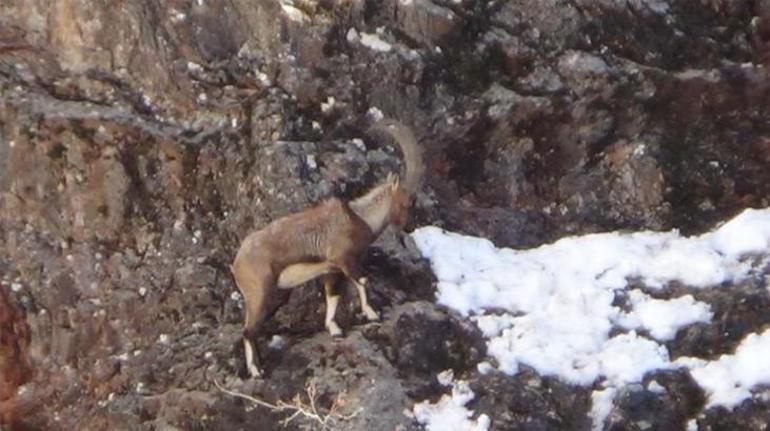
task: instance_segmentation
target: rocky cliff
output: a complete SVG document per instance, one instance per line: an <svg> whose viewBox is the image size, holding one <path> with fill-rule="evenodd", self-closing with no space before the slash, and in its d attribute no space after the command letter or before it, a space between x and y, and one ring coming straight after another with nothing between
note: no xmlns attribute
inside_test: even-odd
<svg viewBox="0 0 770 431"><path fill-rule="evenodd" d="M172 0L113 2L86 0L4 0L0 6L0 225L1 316L17 316L13 338L3 325L0 365L10 378L0 392L8 400L21 384L21 398L40 400L16 425L36 429L273 429L288 417L220 393L213 381L272 402L293 398L315 377L323 410L337 401L343 411L360 413L336 425L338 429L410 429L416 425L402 411L442 392L434 374L447 368L470 373L485 351L474 325L433 304L432 273L406 237L389 232L363 258L372 283L371 303L384 312L384 323L364 325L353 301L339 314L348 337L334 342L323 332L323 294L315 284L296 290L266 331L284 336L285 347L262 345L270 371L265 381L246 381L240 344L241 303L227 268L241 240L249 231L328 196L353 197L399 166L398 152L365 134L369 122L383 114L413 125L425 149L427 171L410 226L432 224L493 240L498 245L529 247L573 233L643 228L699 232L749 206L770 206L770 2L763 0L566 0L454 1ZM589 392L526 372L514 377L478 377L480 410L507 412L492 421L492 429L588 429ZM664 398L631 388L617 401L611 429L676 429L703 405L703 394L686 374L666 373ZM714 355L735 344L737 338L770 322L768 290L751 284L720 295L722 330L690 341ZM770 422L770 403L746 405L736 414L713 408L698 418L701 429L746 429ZM298 418L288 428L309 425ZM672 351L695 348L684 343Z"/></svg>

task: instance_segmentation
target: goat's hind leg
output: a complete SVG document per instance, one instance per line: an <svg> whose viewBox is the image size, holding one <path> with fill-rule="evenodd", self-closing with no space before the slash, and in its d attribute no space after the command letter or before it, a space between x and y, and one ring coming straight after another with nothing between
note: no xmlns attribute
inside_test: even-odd
<svg viewBox="0 0 770 431"><path fill-rule="evenodd" d="M267 305L271 291L275 290L275 278L268 268L263 271L250 271L246 274L239 274L234 271L237 284L242 293L244 300L245 317L243 335L244 351L247 369L251 377L261 377L262 373L261 366L261 359L256 342L260 327L269 313Z"/></svg>
<svg viewBox="0 0 770 431"><path fill-rule="evenodd" d="M366 292L365 287L367 280L364 276L358 279L359 280L352 279L356 287L359 297L362 311L366 317L370 321L379 321L380 317L378 313L369 305Z"/></svg>
<svg viewBox="0 0 770 431"><path fill-rule="evenodd" d="M340 265L340 268L347 278L351 280L356 287L361 305L361 310L369 321L379 321L381 316L369 305L365 287L367 281L366 277L360 276L360 272L357 263L352 259L347 259L343 265Z"/></svg>

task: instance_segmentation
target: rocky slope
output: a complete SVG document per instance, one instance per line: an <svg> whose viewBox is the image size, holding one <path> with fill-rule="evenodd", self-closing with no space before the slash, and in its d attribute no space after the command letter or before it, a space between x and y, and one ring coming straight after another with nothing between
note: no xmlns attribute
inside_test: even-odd
<svg viewBox="0 0 770 431"><path fill-rule="evenodd" d="M641 227L699 232L748 206L770 206L770 1L702 0L321 1L167 0L144 2L4 0L0 6L0 266L3 294L0 316L24 315L17 349L0 345L2 373L13 373L8 364L31 363L34 375L20 369L10 386L25 384L19 396L41 400L16 426L37 429L273 429L287 417L220 393L213 381L272 402L291 399L315 377L323 410L336 402L343 414L359 413L334 425L338 429L412 429L416 424L402 412L416 401L435 398L444 391L434 376L448 367L469 379L478 396L474 409L492 413L492 429L588 429L589 391L526 372L513 377L475 374L485 348L473 324L433 305L432 273L407 238L388 232L364 257L374 307L384 310L384 323L364 325L354 305L347 305L338 318L348 337L332 342L322 330L322 292L315 284L297 289L267 329L288 341L281 349L264 346L270 371L265 381L245 381L239 337L242 310L227 268L241 239L252 229L329 196L353 197L399 166L397 152L364 134L369 121L383 114L413 125L426 151L427 175L410 225L432 224L491 239L498 245L528 247L570 234ZM714 292L719 327L696 327L667 347L678 354L718 355L734 347L742 335L768 325L768 290L758 281ZM665 387L664 396L633 386L617 400L608 427L612 429L678 429L703 406L703 394L687 374L668 372L655 378ZM697 417L701 429L753 429L770 424L770 403L745 403L735 412L714 408ZM287 426L298 429L309 423L297 418Z"/></svg>

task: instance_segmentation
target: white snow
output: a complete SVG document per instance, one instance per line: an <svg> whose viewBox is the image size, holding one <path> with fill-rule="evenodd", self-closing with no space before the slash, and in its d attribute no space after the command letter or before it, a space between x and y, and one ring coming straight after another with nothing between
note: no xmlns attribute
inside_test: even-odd
<svg viewBox="0 0 770 431"><path fill-rule="evenodd" d="M350 43L358 42L360 39L359 35L355 28L350 28L346 34L346 40Z"/></svg>
<svg viewBox="0 0 770 431"><path fill-rule="evenodd" d="M187 19L187 14L186 14L175 9L168 10L171 15L171 21L176 23Z"/></svg>
<svg viewBox="0 0 770 431"><path fill-rule="evenodd" d="M693 237L681 237L678 232L605 233L563 238L555 243L528 250L498 248L488 240L447 232L435 227L422 227L412 235L423 256L429 259L438 280L436 296L438 302L473 320L488 339L487 352L502 373L515 374L521 364L526 364L545 376L554 376L572 384L589 385L602 381L603 390L594 392L592 414L595 428L601 428L615 392L624 385L637 382L649 371L684 366L692 368L697 380L710 391L710 403L731 406L750 395L750 388L760 382L770 382L770 368L762 371L760 365L749 366L751 356L741 351L753 352L754 361L770 355L770 341L748 339L732 359L725 358L711 364L696 360L670 362L666 347L657 342L673 339L679 329L697 322L709 322L712 317L711 307L688 294L666 300L654 298L638 289L628 290L628 280L637 280L653 292L677 280L692 289L714 286L748 276L751 266L744 256L768 251L770 247L770 209L748 210L712 232ZM625 311L613 303L618 294L626 294L629 309ZM735 380L705 377L722 372ZM609 338L612 328L631 330ZM636 333L646 330L650 338ZM738 363L742 368L740 373L734 370ZM489 315L486 310L497 310Z"/></svg>
<svg viewBox="0 0 770 431"><path fill-rule="evenodd" d="M286 344L286 340L282 337L278 335L274 335L270 340L268 344L269 349L279 350L283 349L283 348Z"/></svg>
<svg viewBox="0 0 770 431"><path fill-rule="evenodd" d="M203 72L203 69L201 65L197 63L190 61L188 61L187 65L187 69L192 72L201 73Z"/></svg>
<svg viewBox="0 0 770 431"><path fill-rule="evenodd" d="M369 116L375 122L380 120L384 118L384 115L380 109L376 107L370 107L367 112L367 116Z"/></svg>
<svg viewBox="0 0 770 431"><path fill-rule="evenodd" d="M613 387L609 387L601 390L596 390L592 392L592 405L590 415L593 419L594 429L601 429L601 426L606 418L610 413L612 409L612 404L618 389Z"/></svg>
<svg viewBox="0 0 770 431"><path fill-rule="evenodd" d="M353 145L355 145L358 149L362 151L366 151L366 147L363 140L359 138L353 138L351 141Z"/></svg>
<svg viewBox="0 0 770 431"><path fill-rule="evenodd" d="M621 317L620 325L628 329L635 329L642 327L648 330L653 338L662 341L667 341L674 338L678 329L697 322L709 322L713 315L708 304L696 301L690 294L670 300L661 300L655 299L637 289L629 291L629 299L633 308L632 312Z"/></svg>
<svg viewBox="0 0 770 431"><path fill-rule="evenodd" d="M608 339L604 344L599 359L600 374L605 376L608 384L620 386L625 383L634 382L639 382L647 372L671 367L667 349L663 346L651 340L639 336L634 331Z"/></svg>
<svg viewBox="0 0 770 431"><path fill-rule="evenodd" d="M759 385L770 385L770 369L767 365L767 361L770 356L770 328L759 334L751 334L745 337L732 355L722 355L719 359L712 361L705 361L695 358L680 358L675 362L689 367L692 375L699 385L704 388L708 395L707 407L716 406L722 406L732 408L751 396L751 389Z"/></svg>
<svg viewBox="0 0 770 431"><path fill-rule="evenodd" d="M446 430L465 431L486 431L490 424L490 418L484 414L479 415L476 419L471 419L473 413L464 406L473 399L475 395L466 381L454 381L453 374L450 369L439 374L438 379L443 386L452 386L452 394L445 394L435 403L424 401L414 405L413 412L415 419L424 426L427 431L442 431Z"/></svg>
<svg viewBox="0 0 770 431"><path fill-rule="evenodd" d="M257 78L263 85L267 86L271 85L271 81L267 74L263 72L256 68L255 73L255 74Z"/></svg>
<svg viewBox="0 0 770 431"><path fill-rule="evenodd" d="M647 390L653 393L660 394L664 393L666 389L655 380L653 380L647 384Z"/></svg>
<svg viewBox="0 0 770 431"><path fill-rule="evenodd" d="M732 258L736 258L746 254L762 252L763 251L767 252L768 246L768 238L770 238L770 210L766 209L762 210L748 209L730 221L725 224L712 235L711 240L712 246L720 252Z"/></svg>
<svg viewBox="0 0 770 431"><path fill-rule="evenodd" d="M485 375L492 371L493 367L490 363L486 361L482 361L477 364L477 370L480 374Z"/></svg>
<svg viewBox="0 0 770 431"><path fill-rule="evenodd" d="M335 98L331 96L328 96L326 102L321 102L321 109L322 113L327 113L331 111L334 107L336 102Z"/></svg>
<svg viewBox="0 0 770 431"><path fill-rule="evenodd" d="M373 50L380 52L389 52L392 48L391 44L388 43L379 38L378 34L364 33L360 33L360 43L365 46Z"/></svg>

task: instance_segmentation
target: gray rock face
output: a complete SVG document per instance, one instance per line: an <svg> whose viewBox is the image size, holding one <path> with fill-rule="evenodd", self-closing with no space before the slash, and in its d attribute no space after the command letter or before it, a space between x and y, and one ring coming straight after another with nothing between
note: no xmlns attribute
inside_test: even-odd
<svg viewBox="0 0 770 431"><path fill-rule="evenodd" d="M479 376L475 369L485 347L471 325L433 305L433 276L405 237L388 232L362 259L371 283L371 303L385 313L382 325L364 326L354 295L348 292L338 320L349 336L334 342L323 333L323 297L315 283L292 291L266 331L289 339L282 351L261 343L271 375L263 382L240 381L244 373L239 339L242 310L227 268L243 236L273 220L333 195L351 199L400 166L398 152L364 133L373 119L383 114L412 124L425 149L427 172L409 227L430 224L492 239L497 245L532 247L569 234L628 228L678 229L697 233L748 206L770 206L770 75L770 4L766 1L635 0L461 1L185 1L127 2L4 0L0 6L0 285L21 312L31 335L23 354L35 368L29 389L54 388L49 399L31 407L24 420L32 429L274 429L286 417L220 394L212 380L271 401L290 400L315 376L324 410L338 397L363 412L339 426L343 429L408 429L416 425L401 412L420 399L434 399L443 391L432 376L447 366L469 379L478 398L473 408L492 414L492 429L587 429L590 392L531 374ZM767 324L768 291L758 285L738 286L733 293L702 291L717 304L713 325L694 325L666 346L675 355L728 353L745 334ZM665 395L631 387L617 399L607 426L615 430L679 427L703 400L684 376L660 376ZM696 418L701 429L760 429L768 424L768 404L759 397L731 412L713 408ZM10 354L2 350L0 371L9 372Z"/></svg>
<svg viewBox="0 0 770 431"><path fill-rule="evenodd" d="M687 373L679 371L657 372L647 376L642 384L629 385L616 396L613 408L607 421L606 428L613 430L677 429L685 429L689 418L697 414L704 401L701 390Z"/></svg>

